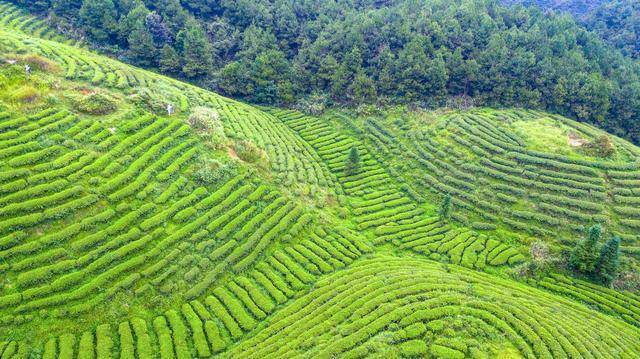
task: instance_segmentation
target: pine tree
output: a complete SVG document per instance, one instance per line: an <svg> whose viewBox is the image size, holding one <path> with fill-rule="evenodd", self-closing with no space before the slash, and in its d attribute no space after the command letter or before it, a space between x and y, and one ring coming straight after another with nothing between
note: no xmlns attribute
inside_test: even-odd
<svg viewBox="0 0 640 359"><path fill-rule="evenodd" d="M92 38L98 41L106 41L114 32L116 25L116 20L117 14L115 6L112 0L84 0L79 12L80 19L86 30Z"/></svg>
<svg viewBox="0 0 640 359"><path fill-rule="evenodd" d="M596 269L597 278L605 285L609 286L618 275L620 263L620 245L621 239L616 236L610 240L602 247L599 260Z"/></svg>
<svg viewBox="0 0 640 359"><path fill-rule="evenodd" d="M376 90L374 81L364 73L360 72L361 73L357 74L354 80L349 87L349 91L348 91L350 95L356 103L370 103L375 101L376 95Z"/></svg>
<svg viewBox="0 0 640 359"><path fill-rule="evenodd" d="M346 174L350 176L355 174L359 171L360 165L360 156L358 150L356 146L353 146L350 150L345 162L345 170Z"/></svg>
<svg viewBox="0 0 640 359"><path fill-rule="evenodd" d="M170 45L166 44L162 49L160 53L160 59L159 63L161 71L167 73L176 73L180 71L181 67L180 57L174 48Z"/></svg>
<svg viewBox="0 0 640 359"><path fill-rule="evenodd" d="M145 20L146 16L150 13L148 9L143 5L145 4L140 3L132 9L125 15L121 16L118 22L117 27L117 36L122 45L127 47L134 44L130 41L136 39L129 39L129 38L135 29L139 29L145 27Z"/></svg>
<svg viewBox="0 0 640 359"><path fill-rule="evenodd" d="M157 50L154 45L152 36L145 26L139 26L131 32L128 38L129 48L129 55L133 62L141 66L151 66L156 64Z"/></svg>
<svg viewBox="0 0 640 359"><path fill-rule="evenodd" d="M442 220L447 220L451 217L452 203L452 198L450 194L447 194L444 199L440 206L439 215Z"/></svg>
<svg viewBox="0 0 640 359"><path fill-rule="evenodd" d="M358 47L354 46L351 51L347 54L335 72L331 79L331 91L332 95L336 100L343 101L348 93L350 85L352 84L357 74L363 72L362 65L362 53Z"/></svg>
<svg viewBox="0 0 640 359"><path fill-rule="evenodd" d="M580 241L578 243L571 253L569 260L570 265L576 270L585 274L593 274L598 261L599 251L598 244L602 235L602 227L598 224L591 227L589 230L587 238Z"/></svg>
<svg viewBox="0 0 640 359"><path fill-rule="evenodd" d="M161 47L171 42L172 38L169 30L167 26L163 21L162 17L154 11L149 13L145 18L145 26L149 32L153 39L154 45L158 47Z"/></svg>
<svg viewBox="0 0 640 359"><path fill-rule="evenodd" d="M324 90L330 88L332 79L339 65L335 58L330 54L322 58L316 75L318 87Z"/></svg>
<svg viewBox="0 0 640 359"><path fill-rule="evenodd" d="M196 78L205 75L212 70L213 60L213 55L212 48L202 28L195 19L190 19L185 26L184 30L180 31L178 38L182 41L182 45L184 64L182 71L187 77Z"/></svg>

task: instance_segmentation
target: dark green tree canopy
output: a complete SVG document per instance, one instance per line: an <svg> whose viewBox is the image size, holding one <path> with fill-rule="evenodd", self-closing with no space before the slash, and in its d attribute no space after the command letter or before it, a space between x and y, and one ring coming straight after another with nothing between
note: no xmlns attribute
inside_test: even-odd
<svg viewBox="0 0 640 359"><path fill-rule="evenodd" d="M602 226L598 224L589 228L587 237L579 241L572 251L569 260L569 264L576 270L581 273L589 275L594 274L600 253L600 242L602 235Z"/></svg>
<svg viewBox="0 0 640 359"><path fill-rule="evenodd" d="M609 285L617 278L620 267L620 238L616 236L610 240L602 247L599 260L596 268L597 272L597 279L605 285Z"/></svg>
<svg viewBox="0 0 640 359"><path fill-rule="evenodd" d="M84 0L80 9L79 14L81 22L86 29L88 33L94 40L102 42L109 41L110 37L114 34L116 27L117 14L115 6L112 0Z"/></svg>
<svg viewBox="0 0 640 359"><path fill-rule="evenodd" d="M167 72L199 83L221 93L254 102L283 104L304 103L311 97L323 96L330 104L357 106L362 103L409 103L432 107L445 105L450 98L472 97L476 105L540 108L596 124L617 135L625 136L640 144L640 64L623 55L634 56L640 43L637 39L638 5L630 0L617 0L608 7L598 8L598 2L541 0L524 0L555 8L555 3L593 3L592 19L576 21L568 15L519 6L507 7L499 0L296 1L274 0L159 0L43 0L36 2L13 0L38 11L51 7L57 21L74 25L85 32L96 46L112 49L117 46L130 61ZM175 70L176 61L167 61L168 51L160 51L169 44L181 59L180 70Z"/></svg>
<svg viewBox="0 0 640 359"><path fill-rule="evenodd" d="M186 77L193 78L197 78L205 75L212 70L213 60L213 54L211 45L207 39L203 30L199 23L193 19L189 19L185 25L185 28L178 33L177 39L181 46L184 56L184 63L182 71Z"/></svg>
<svg viewBox="0 0 640 359"><path fill-rule="evenodd" d="M440 206L439 213L438 213L441 219L443 220L447 220L451 217L452 207L452 197L450 194L446 194Z"/></svg>
<svg viewBox="0 0 640 359"><path fill-rule="evenodd" d="M345 173L348 175L354 175L358 173L360 168L360 157L359 152L356 146L352 146L350 150L345 161Z"/></svg>

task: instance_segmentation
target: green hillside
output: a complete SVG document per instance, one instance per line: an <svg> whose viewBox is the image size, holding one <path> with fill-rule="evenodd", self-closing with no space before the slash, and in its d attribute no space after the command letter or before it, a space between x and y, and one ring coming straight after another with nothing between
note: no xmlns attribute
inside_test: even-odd
<svg viewBox="0 0 640 359"><path fill-rule="evenodd" d="M640 355L640 294L595 284L560 266L531 275L519 274L536 260L529 250L533 242L545 241L553 255L566 254L596 222L604 227L604 237L621 236L623 271L638 270L640 214L640 149L611 135L613 153L606 159L587 149L604 134L592 127L549 114L521 109L421 112L398 110L365 115L336 110L315 118L292 110L255 107L95 54L61 38L36 19L0 1L3 17L0 21L0 358L27 358L362 357L631 357ZM446 193L452 197L451 219L438 213Z"/></svg>
<svg viewBox="0 0 640 359"><path fill-rule="evenodd" d="M517 233L519 238L534 237L572 246L588 226L598 223L623 239L623 250L631 254L640 252L640 212L636 208L640 201L640 157L640 149L623 140L611 137L612 155L604 159L588 149L591 143L597 143L603 132L586 125L558 116L527 110L502 111L489 109L431 114L426 118L399 111L381 116L363 116L357 119L339 114L329 115L322 122L333 122L348 129L361 139L391 175L402 183L407 193L416 193L416 199L438 204L445 193L452 193L454 203L459 210L455 215L457 220L475 228Z"/></svg>

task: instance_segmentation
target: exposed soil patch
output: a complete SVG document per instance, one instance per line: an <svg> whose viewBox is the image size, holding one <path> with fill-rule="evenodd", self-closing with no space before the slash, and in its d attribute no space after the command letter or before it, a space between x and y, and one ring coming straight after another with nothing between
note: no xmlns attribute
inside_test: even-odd
<svg viewBox="0 0 640 359"><path fill-rule="evenodd" d="M93 92L95 91L85 88L81 88L77 90L79 91L78 92L84 95L87 95L95 93Z"/></svg>
<svg viewBox="0 0 640 359"><path fill-rule="evenodd" d="M228 155L232 158L240 160L239 159L239 158L236 151L235 150L232 146L229 146L228 149Z"/></svg>
<svg viewBox="0 0 640 359"><path fill-rule="evenodd" d="M578 134L572 131L573 132L569 132L568 137L568 144L573 147L576 148L582 147L589 142L585 139L581 138Z"/></svg>

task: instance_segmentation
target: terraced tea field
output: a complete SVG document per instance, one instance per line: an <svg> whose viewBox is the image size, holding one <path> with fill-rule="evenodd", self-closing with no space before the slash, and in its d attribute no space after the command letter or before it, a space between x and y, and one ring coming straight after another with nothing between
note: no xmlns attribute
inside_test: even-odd
<svg viewBox="0 0 640 359"><path fill-rule="evenodd" d="M634 357L639 349L639 328L624 324L569 301L538 290L458 267L444 267L437 263L409 257L381 256L376 255L320 281L314 289L277 314L271 322L251 338L235 347L229 353L229 357L291 357L300 356L323 357L360 357L368 355L378 355L383 357L416 356L428 356L449 358L522 356L527 357ZM558 315L563 321L555 321Z"/></svg>
<svg viewBox="0 0 640 359"><path fill-rule="evenodd" d="M0 1L0 259L0 358L26 358L359 357L637 357L640 353L640 296L555 273L536 278L513 278L514 268L530 260L529 243L533 236L558 245L573 244L582 233L584 224L599 223L624 237L625 260L632 266L639 246L634 199L640 195L637 148L615 137L616 157L609 162L586 157L560 143L554 152L544 151L529 137L550 127L574 131L587 140L601 134L593 128L540 112L480 110L436 116L433 122L396 121L334 112L318 118L287 110L257 108L175 80L142 70L63 42L42 21ZM215 112L227 138L215 144L189 120L200 106ZM79 110L75 100L98 92L118 104L112 112L94 115ZM454 212L451 221L437 215L443 192L453 195ZM237 149L249 142L259 150L259 161L248 161ZM356 171L348 171L345 160L354 147L361 158ZM28 77L24 73L25 62L51 63L51 71L35 68ZM178 112L169 116L163 110L167 104L174 104ZM16 96L32 87L33 97ZM210 164L215 174L201 175Z"/></svg>
<svg viewBox="0 0 640 359"><path fill-rule="evenodd" d="M606 160L581 154L570 142L572 137L591 142L603 133L591 127L565 118L529 110L503 111L484 109L474 111L437 116L429 126L421 126L408 119L399 126L395 116L385 119L371 117L357 120L340 114L332 116L335 122L349 125L382 158L392 158L387 162L387 170L395 177L401 179L407 191L418 193L436 202L446 193L453 195L453 203L459 210L455 218L470 227L491 232L499 228L526 236L541 237L571 246L587 226L598 223L623 239L623 250L632 256L640 252L638 221L640 214L636 208L640 194L640 161L638 148L623 140L613 138L617 152L614 158ZM542 142L546 131L554 134L555 143ZM551 146L557 146L557 152L545 151Z"/></svg>

